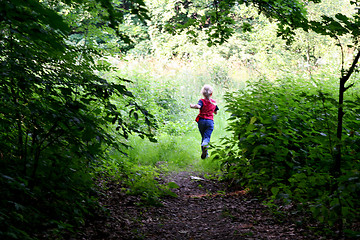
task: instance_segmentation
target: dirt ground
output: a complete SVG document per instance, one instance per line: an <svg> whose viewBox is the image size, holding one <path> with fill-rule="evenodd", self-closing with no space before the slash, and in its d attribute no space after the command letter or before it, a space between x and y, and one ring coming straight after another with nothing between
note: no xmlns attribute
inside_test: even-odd
<svg viewBox="0 0 360 240"><path fill-rule="evenodd" d="M205 240L260 239L329 239L314 234L309 227L310 223L302 220L297 216L288 215L279 217L274 216L256 197L252 196L245 191L225 189L225 185L215 180L210 180L196 174L187 172L180 172L166 177L161 181L168 182L174 182L180 187L174 190L178 197L168 197L162 200L162 206L156 207L146 207L138 205L139 197L130 196L123 193L118 185L111 184L101 198L101 204L110 211L108 216L101 214L88 219L85 226L77 236L75 240L126 239L135 239L164 240L172 239L187 240Z"/></svg>

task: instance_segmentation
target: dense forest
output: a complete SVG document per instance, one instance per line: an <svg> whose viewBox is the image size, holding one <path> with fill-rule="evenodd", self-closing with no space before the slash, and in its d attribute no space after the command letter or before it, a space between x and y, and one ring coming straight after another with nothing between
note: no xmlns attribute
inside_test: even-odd
<svg viewBox="0 0 360 240"><path fill-rule="evenodd" d="M177 197L173 190L180 187L175 181L164 183L160 178L174 172L201 173L204 178L215 179L230 188L242 189L258 199L276 216L291 208L291 214L303 216L320 225L319 235L347 239L360 237L360 140L359 71L360 3L356 0L192 0L98 0L1 0L0 5L1 26L0 35L0 235L0 239L67 239L70 234L73 238L94 212L106 212L107 208L98 202L108 182L116 183L121 193L138 197L140 206L160 206L162 198ZM201 98L200 89L205 84L213 85L219 112L214 118L215 126L207 159L201 159L200 136L195 119L197 112L188 106Z"/></svg>

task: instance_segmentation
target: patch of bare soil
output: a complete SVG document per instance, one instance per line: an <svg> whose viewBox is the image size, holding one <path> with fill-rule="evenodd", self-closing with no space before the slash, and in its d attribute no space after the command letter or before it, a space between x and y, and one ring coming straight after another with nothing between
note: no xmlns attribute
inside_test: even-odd
<svg viewBox="0 0 360 240"><path fill-rule="evenodd" d="M89 219L84 227L75 239L84 239L88 240L95 239L144 239L155 240L172 239L205 240L260 239L321 239L304 226L309 224L301 224L292 218L276 218L258 199L243 191L237 191L227 192L225 186L217 181L206 179L193 173L181 172L163 178L165 182L174 182L180 187L174 190L178 198L170 197L162 200L163 207L144 207L137 204L139 200L137 197L125 195L117 184L111 184L101 199L101 204L109 210L108 217L103 214Z"/></svg>

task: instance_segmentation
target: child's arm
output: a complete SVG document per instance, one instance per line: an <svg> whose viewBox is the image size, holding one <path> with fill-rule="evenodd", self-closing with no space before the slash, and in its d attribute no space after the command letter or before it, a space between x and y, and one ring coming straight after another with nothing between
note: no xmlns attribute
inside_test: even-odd
<svg viewBox="0 0 360 240"><path fill-rule="evenodd" d="M200 109L202 107L198 104L190 104L190 108L196 109Z"/></svg>

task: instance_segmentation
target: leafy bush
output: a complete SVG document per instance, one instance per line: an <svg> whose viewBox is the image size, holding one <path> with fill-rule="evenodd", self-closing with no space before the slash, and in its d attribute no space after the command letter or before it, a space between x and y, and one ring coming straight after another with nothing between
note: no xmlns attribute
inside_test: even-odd
<svg viewBox="0 0 360 240"><path fill-rule="evenodd" d="M105 156L105 146L119 147L115 139L108 131L109 125L114 124L122 138L135 131L141 135L152 136L149 132L131 123L136 122L135 113L143 117L150 127L150 115L136 103L125 87L124 82L112 83L95 74L110 70L109 66L95 60L100 55L92 48L73 46L66 41L71 29L61 16L51 7L49 1L0 1L1 14L0 55L1 84L0 89L0 196L0 238L9 239L32 239L46 233L50 229L70 229L83 223L83 218L94 204L93 167L101 163L100 159ZM115 17L110 1L102 1L102 16L113 23L120 20ZM118 98L132 99L132 105L115 106L111 100L116 94ZM58 5L71 5L76 8L79 1L64 1Z"/></svg>
<svg viewBox="0 0 360 240"><path fill-rule="evenodd" d="M238 154L233 157L229 151L231 161L225 159L224 166L231 168L236 167L241 161L240 177L256 186L258 182L265 183L265 187L270 189L274 183L285 182L294 173L298 172L300 168L317 163L315 169L329 169L332 160L330 147L327 140L333 138L334 128L334 119L323 120L329 117L336 109L329 104L323 105L321 98L323 93L306 93L302 89L308 89L305 84L297 89L292 88L293 81L273 83L262 81L250 84L246 89L237 93L231 93L226 96L227 106L232 115L228 129L233 132L233 138L227 140L228 147L232 149L236 146Z"/></svg>
<svg viewBox="0 0 360 240"><path fill-rule="evenodd" d="M355 217L354 213L359 211L357 200L359 199L358 190L353 181L357 179L358 169L356 152L359 152L359 144L353 144L360 140L356 133L355 127L357 107L346 116L346 129L351 137L347 138L346 164L343 168L344 176L336 180L331 174L334 164L333 151L336 141L337 105L331 87L331 81L316 89L311 83L300 80L285 79L280 81L270 82L263 80L249 84L246 89L226 95L227 107L231 114L228 130L233 134L223 140L223 146L217 148L218 156L221 160L227 177L254 189L260 189L272 195L272 199L279 197L285 200L302 202L306 205L311 202L311 210L317 218L330 224L334 224L340 216L349 220ZM340 211L330 211L339 205Z"/></svg>

